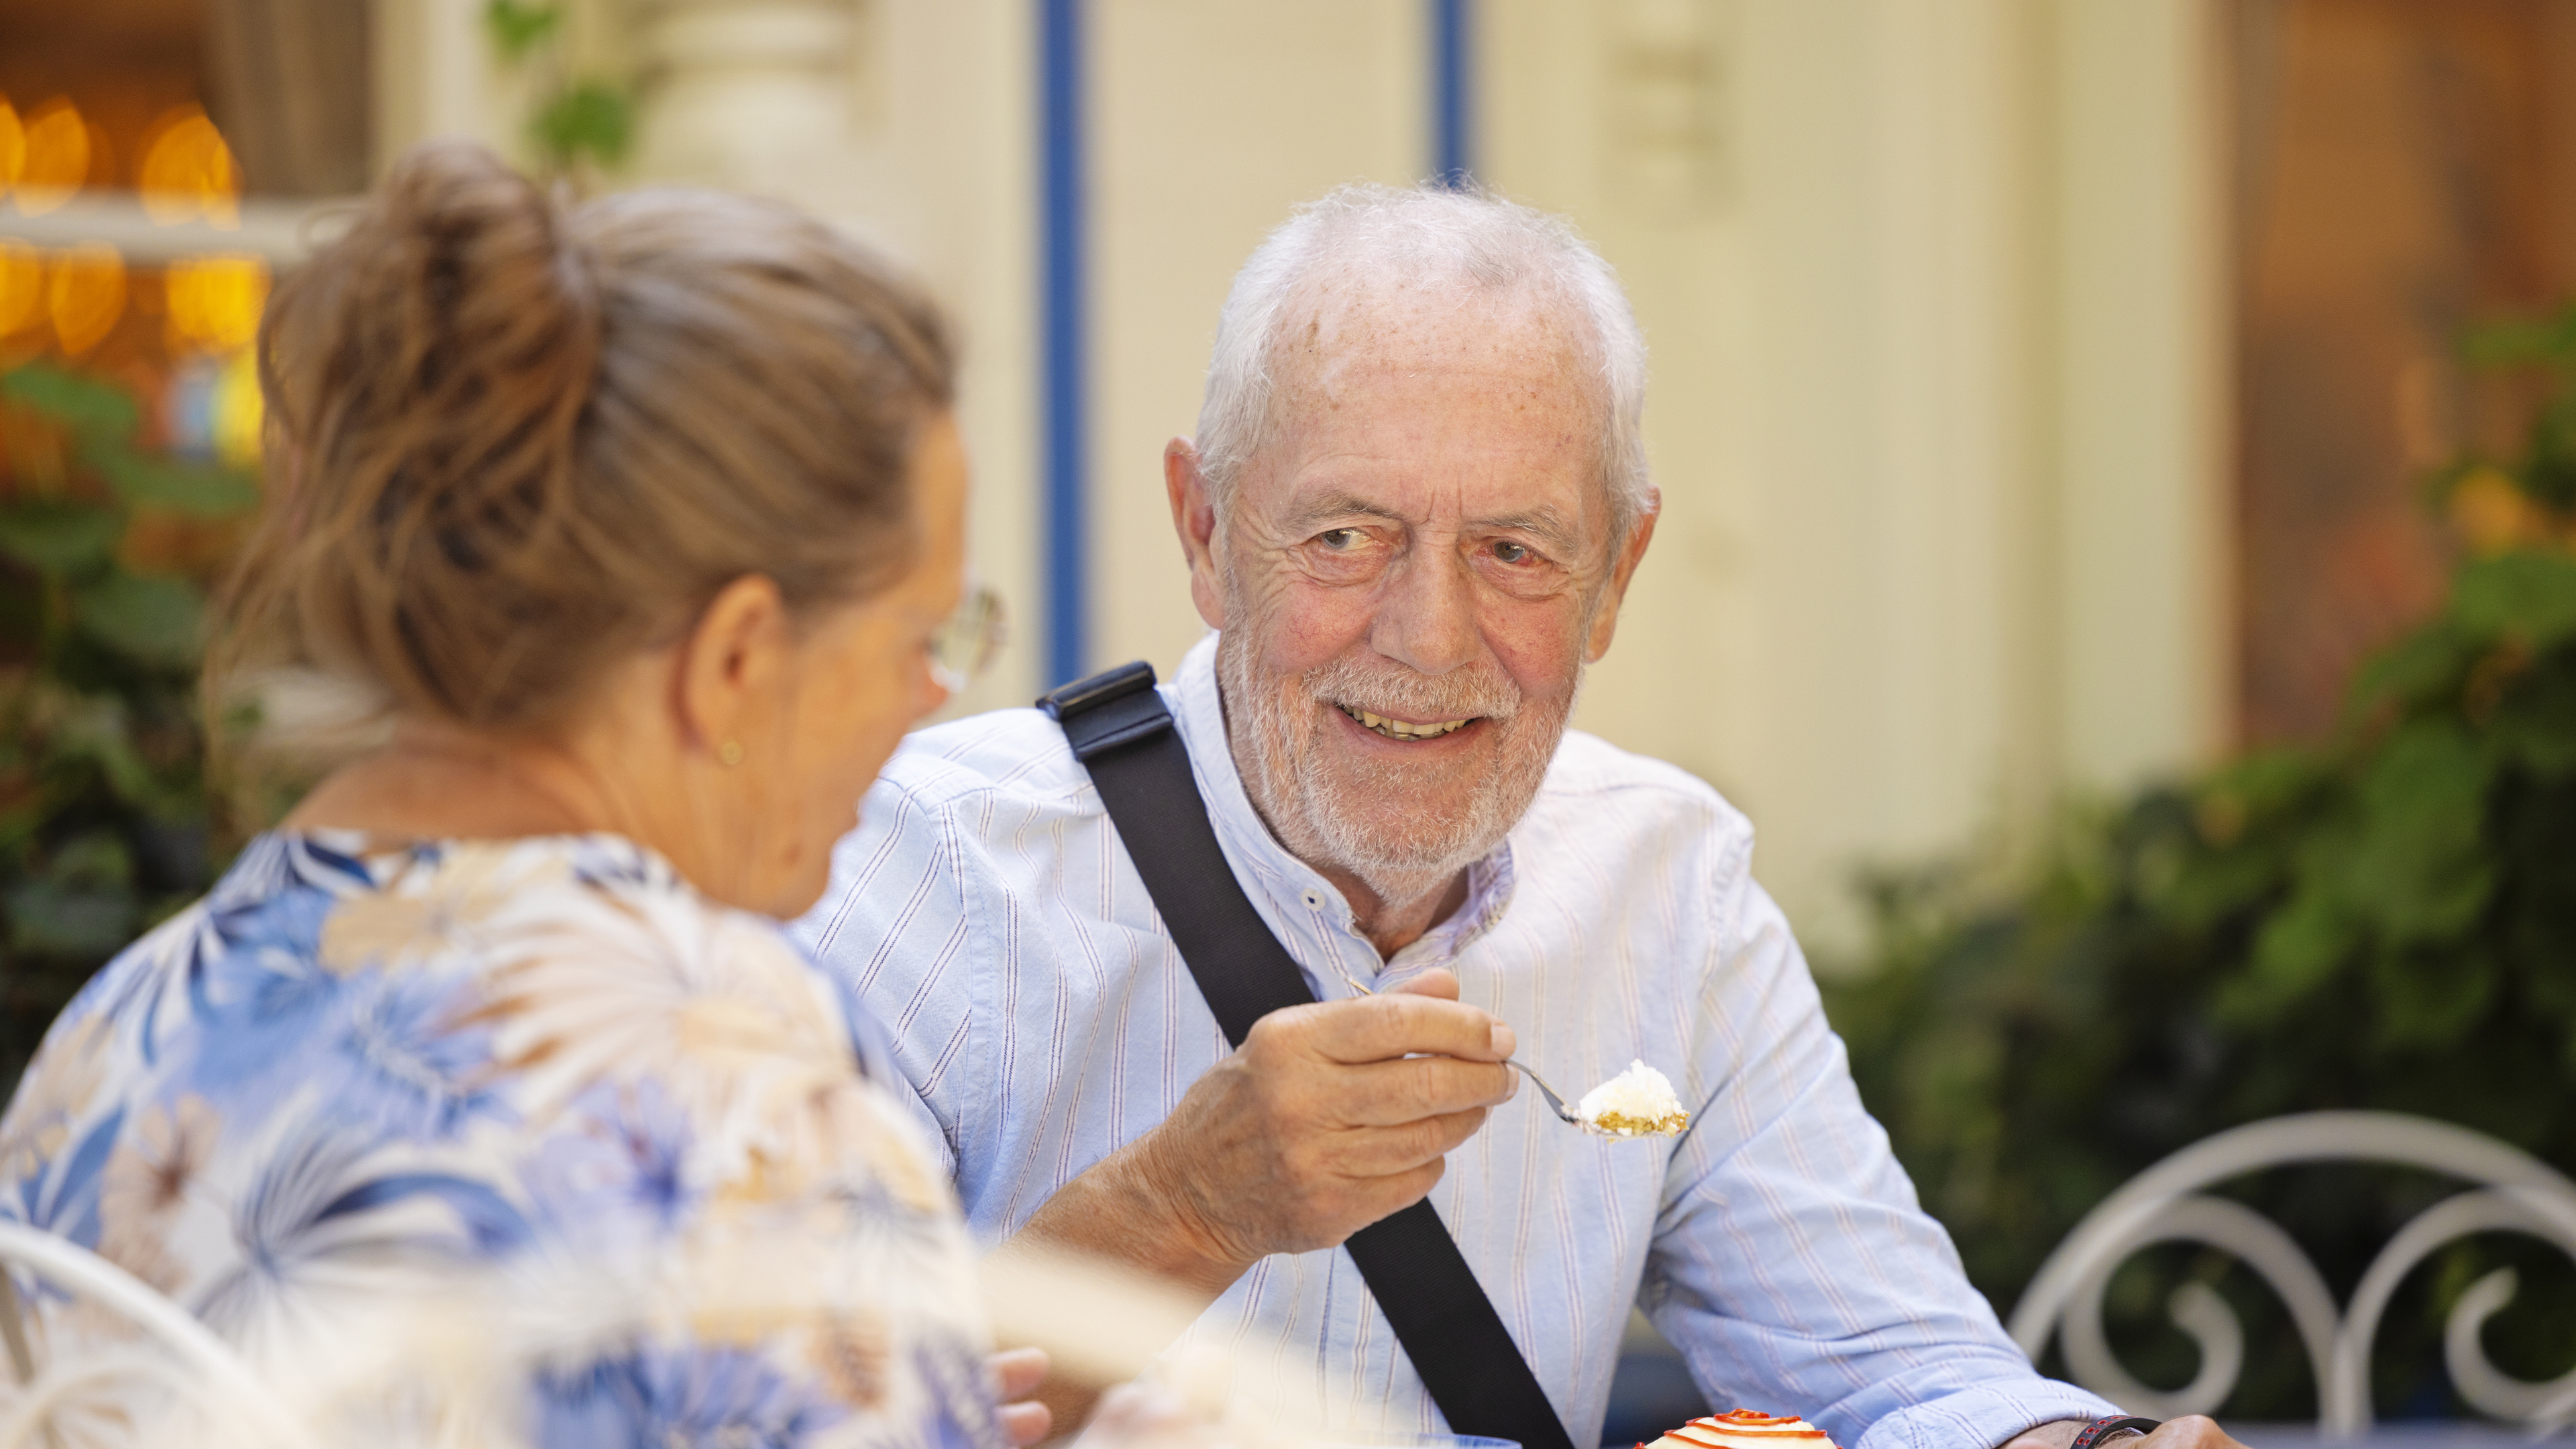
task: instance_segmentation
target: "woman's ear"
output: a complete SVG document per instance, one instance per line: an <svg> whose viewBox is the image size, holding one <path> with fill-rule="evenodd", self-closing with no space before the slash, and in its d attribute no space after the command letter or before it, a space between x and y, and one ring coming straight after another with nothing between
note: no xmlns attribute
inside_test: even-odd
<svg viewBox="0 0 2576 1449"><path fill-rule="evenodd" d="M679 648L674 680L681 747L687 752L702 752L727 765L739 763L753 736L781 710L773 695L792 678L794 638L784 601L775 583L763 575L746 575L724 586L702 612Z"/></svg>

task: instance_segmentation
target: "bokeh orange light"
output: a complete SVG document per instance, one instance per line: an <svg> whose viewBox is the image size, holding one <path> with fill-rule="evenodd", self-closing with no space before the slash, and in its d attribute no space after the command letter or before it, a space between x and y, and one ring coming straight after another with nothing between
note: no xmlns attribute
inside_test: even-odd
<svg viewBox="0 0 2576 1449"><path fill-rule="evenodd" d="M25 129L20 117L5 96L0 96L0 193L4 193L18 182L25 163L26 153Z"/></svg>
<svg viewBox="0 0 2576 1449"><path fill-rule="evenodd" d="M146 136L138 184L142 204L155 222L177 223L202 217L221 227L238 226L240 177L234 156L216 126L198 105L175 107L156 120Z"/></svg>
<svg viewBox="0 0 2576 1449"><path fill-rule="evenodd" d="M127 298L127 273L121 254L104 243L85 243L57 253L50 265L46 292L60 350L68 356L79 356L103 341L123 314Z"/></svg>
<svg viewBox="0 0 2576 1449"><path fill-rule="evenodd" d="M47 313L44 283L45 268L42 254L37 249L20 242L0 240L0 339L5 339L43 323Z"/></svg>
<svg viewBox="0 0 2576 1449"><path fill-rule="evenodd" d="M23 126L23 157L12 190L17 208L22 214L37 215L62 207L85 184L92 170L96 131L68 99L58 97L41 104L25 118Z"/></svg>
<svg viewBox="0 0 2576 1449"><path fill-rule="evenodd" d="M174 261L167 270L165 279L171 350L227 352L248 347L254 340L269 291L271 277L265 264L254 257L208 256Z"/></svg>
<svg viewBox="0 0 2576 1449"><path fill-rule="evenodd" d="M214 397L212 434L217 456L230 465L247 468L259 463L264 437L264 405L255 355L246 349L236 354L225 366Z"/></svg>

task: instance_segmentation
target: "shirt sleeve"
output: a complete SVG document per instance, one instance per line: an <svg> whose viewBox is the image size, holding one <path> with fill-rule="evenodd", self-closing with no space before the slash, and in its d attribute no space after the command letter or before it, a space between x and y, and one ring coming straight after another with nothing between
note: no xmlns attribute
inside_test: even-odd
<svg viewBox="0 0 2576 1449"><path fill-rule="evenodd" d="M2117 1413L2101 1398L2039 1375L1968 1280L1945 1230L1923 1211L1882 1130L1861 1105L1840 1039L1827 1026L1815 986L1780 910L1751 879L1740 850L1714 890L1720 952L1702 985L1699 1077L1706 1099L1671 1167L1640 1303L1686 1359L1698 1384L1718 1406L1804 1414L1849 1449L1987 1449L2037 1424Z"/></svg>
<svg viewBox="0 0 2576 1449"><path fill-rule="evenodd" d="M893 779L881 779L864 800L860 825L835 847L831 880L818 906L789 926L789 933L831 976L853 1020L872 1019L882 1024L875 1041L860 1044L861 1060L871 1070L892 1069L887 1085L933 1139L944 1173L956 1180L965 1144L971 1141L975 1093L966 1090L973 1039L975 973L961 968L972 937L968 913L969 880L961 858L966 848L951 817Z"/></svg>

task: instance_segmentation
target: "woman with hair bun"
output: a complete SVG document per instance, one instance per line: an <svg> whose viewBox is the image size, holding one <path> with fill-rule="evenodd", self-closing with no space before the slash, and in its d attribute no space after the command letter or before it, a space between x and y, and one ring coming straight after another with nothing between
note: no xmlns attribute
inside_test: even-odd
<svg viewBox="0 0 2576 1449"><path fill-rule="evenodd" d="M348 231L281 286L260 338L275 492L218 606L209 698L277 677L319 678L382 702L389 742L329 775L204 898L131 946L63 1013L0 1124L0 1213L90 1247L199 1316L352 1442L998 1446L1044 1425L993 1406L963 1226L864 1015L776 929L820 896L832 844L904 730L940 702L961 589L966 472L952 415L951 343L932 304L863 250L785 207L714 193L660 190L562 206L479 149L448 143L411 152ZM20 1289L44 1353L104 1343L103 1322Z"/></svg>

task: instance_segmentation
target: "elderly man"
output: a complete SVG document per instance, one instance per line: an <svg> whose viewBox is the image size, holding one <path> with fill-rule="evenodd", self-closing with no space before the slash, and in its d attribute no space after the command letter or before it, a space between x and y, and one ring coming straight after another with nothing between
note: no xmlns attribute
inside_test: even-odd
<svg viewBox="0 0 2576 1449"><path fill-rule="evenodd" d="M1586 666L1604 655L1658 510L1639 441L1644 347L1612 270L1559 220L1478 195L1354 187L1299 211L1246 264L1222 313L1197 440L1168 445L1165 481L1198 612L1211 628L1163 690L1227 865L1318 1000L1266 1018L1230 1050L1063 729L1034 709L975 717L916 735L883 773L804 937L885 1019L975 1228L1105 1255L1196 1290L1210 1302L1198 1332L1295 1369L1284 1380L1337 1422L1413 1431L1444 1422L1341 1242L1427 1195L1575 1443L1596 1442L1628 1306L1642 1304L1717 1403L1807 1415L1853 1449L2065 1445L2113 1406L2039 1375L2003 1334L1861 1106L1787 922L1750 876L1751 828L1703 782L1565 728ZM1695 1120L1679 1139L1605 1141L1559 1121L1497 1063L1511 1055L1573 1092L1642 1061L1669 1073ZM2193 1419L2156 1431L2155 1449L2220 1437Z"/></svg>

